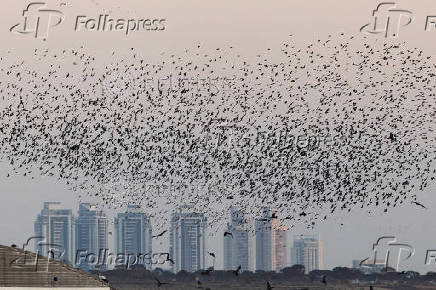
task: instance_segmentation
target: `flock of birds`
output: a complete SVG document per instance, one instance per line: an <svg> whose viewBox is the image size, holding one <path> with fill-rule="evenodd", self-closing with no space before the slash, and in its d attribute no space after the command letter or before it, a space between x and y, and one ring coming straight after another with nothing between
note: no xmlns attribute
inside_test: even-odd
<svg viewBox="0 0 436 290"><path fill-rule="evenodd" d="M403 43L386 43L342 34L305 45L295 43L292 36L278 48L270 48L253 58L240 56L233 47L219 48L207 52L199 45L178 55L161 53L161 61L147 61L133 48L121 56L114 51L109 62L101 66L99 57L88 54L85 48L62 50L35 49L29 59L21 60L12 52L4 53L0 60L0 161L7 162L14 172L32 178L37 175L54 176L81 194L94 197L107 207L120 208L132 203L142 205L155 219L156 226L167 224L171 212L181 205L190 204L196 211L206 213L210 224L218 224L225 220L231 206L240 208L249 215L257 216L264 205L278 209L276 217L289 227L302 222L310 227L337 211L350 211L354 208L387 210L407 202L424 207L417 199L416 193L426 188L435 178L435 140L436 88L435 67L432 58L418 49L410 49Z"/></svg>
<svg viewBox="0 0 436 290"><path fill-rule="evenodd" d="M211 288L205 286L203 282L197 277L196 282L196 288L198 289L211 290ZM153 274L152 274L158 288L159 288L164 285L168 285L172 283L167 282L163 282L157 277ZM215 270L211 267L201 272L201 275L208 275ZM275 288L276 287L273 287L269 281L266 281L266 290L271 290ZM320 282L324 284L324 286L327 286L327 280L325 275L323 275ZM241 269L241 265L237 269L232 271L234 275L238 276ZM301 290L308 290L308 288L301 288ZM371 290L372 290L372 285L370 289ZM110 281L105 280L108 282ZM103 277L105 276L100 276Z"/></svg>
<svg viewBox="0 0 436 290"><path fill-rule="evenodd" d="M152 274L153 279L156 281L156 286L159 288L165 285L169 285L172 283L160 281L162 280L155 276L157 275ZM203 282L197 276L196 283L196 288L198 289L211 290L211 288L205 286ZM208 275L215 270L211 267L206 270L201 271L201 275ZM326 275L322 275L320 281L323 285L325 288L327 285L327 277ZM277 287L272 286L270 281L266 281L266 290L271 290L275 288ZM240 272L241 268L241 266L240 265L237 269L232 271L234 275L238 276ZM103 278L106 282L110 282L104 276L100 276L100 280L101 279ZM308 290L310 289L305 287L303 288L298 288L301 290ZM369 286L369 290L373 290L373 286Z"/></svg>

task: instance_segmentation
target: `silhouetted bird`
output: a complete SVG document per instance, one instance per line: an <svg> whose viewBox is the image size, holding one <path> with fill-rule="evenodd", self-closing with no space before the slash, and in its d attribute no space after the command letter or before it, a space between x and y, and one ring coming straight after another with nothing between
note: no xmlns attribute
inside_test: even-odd
<svg viewBox="0 0 436 290"><path fill-rule="evenodd" d="M164 235L167 231L168 230L166 230L162 232L157 235L151 237L153 238L160 237Z"/></svg>
<svg viewBox="0 0 436 290"><path fill-rule="evenodd" d="M238 276L240 271L242 267L240 264L237 268L238 269L233 270L233 275L234 273L237 277Z"/></svg>
<svg viewBox="0 0 436 290"><path fill-rule="evenodd" d="M201 271L201 275L208 275L215 270L213 269L215 268L211 267L207 268L209 269L203 270Z"/></svg>
<svg viewBox="0 0 436 290"><path fill-rule="evenodd" d="M162 286L163 285L169 284L170 283L162 282L157 278L157 277L153 275L153 277L157 283L157 286L158 288Z"/></svg>
<svg viewBox="0 0 436 290"><path fill-rule="evenodd" d="M326 287L327 284L327 276L325 275L323 275L321 281Z"/></svg>
<svg viewBox="0 0 436 290"><path fill-rule="evenodd" d="M411 202L425 209L427 209L425 206L418 202L414 201Z"/></svg>

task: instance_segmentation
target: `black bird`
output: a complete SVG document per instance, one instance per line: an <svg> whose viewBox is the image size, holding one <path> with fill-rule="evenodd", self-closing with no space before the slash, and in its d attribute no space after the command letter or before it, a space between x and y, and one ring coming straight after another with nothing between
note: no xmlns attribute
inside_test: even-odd
<svg viewBox="0 0 436 290"><path fill-rule="evenodd" d="M155 238L163 236L167 231L168 230L164 230L164 231L158 234L159 235L152 236L152 238Z"/></svg>
<svg viewBox="0 0 436 290"><path fill-rule="evenodd" d="M229 234L233 239L233 234L230 232L225 231L224 233L224 237L228 236Z"/></svg>
<svg viewBox="0 0 436 290"><path fill-rule="evenodd" d="M233 270L233 275L234 273L237 277L238 276L241 269L242 268L240 264L237 268L238 269Z"/></svg>
<svg viewBox="0 0 436 290"><path fill-rule="evenodd" d="M134 51L128 56L101 67L96 56L88 54L83 47L62 52L63 62L59 61L59 53L44 49L34 49L32 62L26 63L18 54L8 51L9 62L0 57L0 161L9 163L8 177L19 173L26 177L35 174L53 177L111 207L122 208L131 200L139 200L153 211L159 228L167 225L169 213L160 201L164 200L170 207L177 205L170 193L143 187L150 182L162 182L182 188L187 184L198 182L210 188L219 188L219 194L198 195L189 190L178 191L179 199L203 207L211 222L220 223L231 205L239 204L244 211L251 212L266 204L280 208L281 213L288 212L287 226L305 222L309 228L328 215L317 214L321 208L332 214L338 211L348 212L357 207L381 207L385 210L416 200L417 192L426 189L436 178L434 145L435 137L434 123L436 104L431 93L436 85L432 58L421 51L410 49L405 45L384 45L378 48L365 42L355 41L353 36L335 39L331 36L303 47L291 40L284 40L282 49L267 48L253 63L240 55L229 56L220 49L209 54L200 46L179 56L172 55L149 64ZM173 88L171 79L162 86L141 81L173 70L181 80L193 75L220 74L223 66L227 75L235 76L224 85L215 83L203 88L198 79L195 92L189 87L165 89L166 84ZM221 126L213 126L212 119L232 126L232 138L214 138L223 135ZM323 96L315 103L312 97L314 90ZM41 71L38 63L48 63L48 70ZM225 94L212 90L226 86ZM332 142L322 142L327 135ZM80 89L72 84L81 82ZM229 190L220 187L225 183Z"/></svg>
<svg viewBox="0 0 436 290"><path fill-rule="evenodd" d="M327 276L325 275L323 275L321 281L326 287L327 283L327 278L326 280Z"/></svg>
<svg viewBox="0 0 436 290"><path fill-rule="evenodd" d="M157 286L158 288L162 286L163 285L170 284L166 282L161 282L154 274L153 277L156 281L157 282Z"/></svg>
<svg viewBox="0 0 436 290"><path fill-rule="evenodd" d="M77 144L72 146L71 145L70 149L75 151L76 150L77 150L81 147L79 146L81 145Z"/></svg>
<svg viewBox="0 0 436 290"><path fill-rule="evenodd" d="M201 271L201 275L208 275L212 272L214 271L214 267L209 267L208 269L204 270Z"/></svg>
<svg viewBox="0 0 436 290"><path fill-rule="evenodd" d="M168 257L166 260L167 261L171 263L171 264L175 264L175 263L172 259Z"/></svg>
<svg viewBox="0 0 436 290"><path fill-rule="evenodd" d="M414 201L411 202L425 209L427 209L424 205L418 202Z"/></svg>
<svg viewBox="0 0 436 290"><path fill-rule="evenodd" d="M268 280L267 282L266 288L267 287L266 289L269 290L271 290L276 287L272 287L270 283L269 282Z"/></svg>
<svg viewBox="0 0 436 290"><path fill-rule="evenodd" d="M210 252L207 253L215 259L216 257L214 253Z"/></svg>
<svg viewBox="0 0 436 290"><path fill-rule="evenodd" d="M164 261L168 261L172 264L174 264L174 261L170 258L170 254L168 253L164 253L161 255L166 255L166 260Z"/></svg>

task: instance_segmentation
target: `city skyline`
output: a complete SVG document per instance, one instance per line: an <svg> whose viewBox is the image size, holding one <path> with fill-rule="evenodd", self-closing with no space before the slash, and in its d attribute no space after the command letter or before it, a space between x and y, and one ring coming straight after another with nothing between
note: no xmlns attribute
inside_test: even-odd
<svg viewBox="0 0 436 290"><path fill-rule="evenodd" d="M70 209L65 209L60 202L43 202L43 209L35 221L35 235L43 233L39 226L42 220L46 220L44 233L57 237L58 244L60 240L71 240L70 244L65 245L69 254L63 258L70 263L75 263L78 257L83 258L92 253L100 258L100 254L107 255L107 251L111 252L109 248L109 236L113 236L115 253L123 253L127 258L129 254L153 254L152 227L146 212L136 205L129 205L126 212L119 212L114 219L113 234L109 227L108 218L103 210L98 209L90 203L80 203L76 218ZM286 259L286 249L291 246L286 239L287 228L282 226L274 217L275 209L264 208L262 217L255 220L257 227L253 236L245 227L246 220L242 211L236 208L231 208L228 218L229 222L226 229L227 235L222 237L223 252L215 255L222 255L224 260L222 270L233 270L241 266L241 271L253 270L278 271L294 264L292 260ZM216 267L214 258L209 266L206 261L211 257L207 247L206 239L207 221L204 214L193 212L188 206L183 206L172 214L172 224L169 237L170 245L168 250L169 258L175 262L169 266L174 273L183 270L192 272L209 267ZM90 265L83 263L76 266L86 270L98 269L103 270L109 268L107 264ZM47 245L43 249L44 239L35 239L35 249L41 251L50 251ZM58 225L53 234L48 227L48 220ZM256 265L256 269L249 268L253 261ZM59 222L64 233L59 232ZM262 261L262 256L270 259ZM250 244L250 238L255 242Z"/></svg>

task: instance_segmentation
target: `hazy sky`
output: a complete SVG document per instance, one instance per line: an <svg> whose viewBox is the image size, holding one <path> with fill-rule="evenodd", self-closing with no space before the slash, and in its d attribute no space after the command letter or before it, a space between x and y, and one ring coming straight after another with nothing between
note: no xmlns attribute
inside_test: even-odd
<svg viewBox="0 0 436 290"><path fill-rule="evenodd" d="M21 13L30 1L2 0L0 27L0 56L10 50L26 59L35 47L56 49L85 47L91 54L98 55L102 62L109 60L112 50L123 51L133 46L146 58L152 60L157 58L161 52L179 53L200 43L207 50L230 45L249 59L269 47L277 47L292 33L297 42L307 42L344 32L350 34L360 34L359 28L372 21L372 12L380 2L367 0L279 1L242 0L236 1L172 1L168 0L144 1L140 0L118 1L111 0L101 1L46 1L49 8L62 10L66 18L62 24L50 30L49 38L45 41L31 37L10 33L9 28L22 20ZM289 232L288 245L292 243L292 236L303 233L319 234L323 243L325 268L340 266L351 266L352 259L362 259L371 255L372 244L381 236L387 235L396 236L399 242L412 244L416 251L415 255L402 264L402 268L412 268L421 272L436 271L436 264L425 265L426 249L436 249L436 210L435 183L425 191L418 193L418 200L427 206L427 210L411 205L405 205L401 208L392 209L388 213L368 214L363 210L354 210L351 214L339 213L317 226L314 231L304 231L304 225ZM39 177L32 180L19 176L6 177L7 168L0 162L0 243L8 245L13 243L20 244L33 233L33 222L44 201L61 201L66 207L77 210L78 201L74 193L68 190L65 185L50 177ZM77 14L97 18L99 14L109 14L115 18L165 18L166 30L157 32L136 32L128 35L118 32L97 32L73 31ZM436 15L436 2L432 0L415 1L396 1L398 8L412 11L415 18L411 24L401 29L399 38L412 47L422 48L427 55L436 55L436 29L425 31L426 16ZM209 251L222 252L222 237L208 240ZM167 243L160 245L153 245L154 251L166 251ZM380 37L380 42L389 41L379 35L368 35L372 38ZM222 257L218 254L217 266L222 266Z"/></svg>

